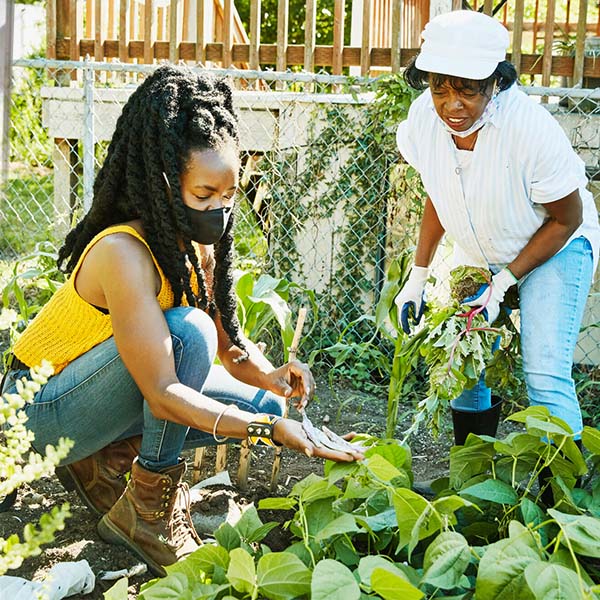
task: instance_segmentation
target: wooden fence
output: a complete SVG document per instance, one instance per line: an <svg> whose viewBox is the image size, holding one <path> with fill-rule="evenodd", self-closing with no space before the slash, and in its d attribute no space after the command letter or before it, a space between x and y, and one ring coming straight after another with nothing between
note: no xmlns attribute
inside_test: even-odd
<svg viewBox="0 0 600 600"><path fill-rule="evenodd" d="M296 65L310 72L328 66L333 74L342 74L347 66L364 75L401 67L416 53L422 28L429 18L430 0L333 0L333 44L316 45L317 0L306 0L305 39L302 45L288 44L289 0L278 0L277 39L272 43L261 43L261 0L251 0L249 22L243 24L232 0L48 0L47 53L49 58L77 60L88 55L99 61L111 59L149 63L159 59L180 60L257 69L267 64L281 71ZM591 50L593 43L585 40L600 35L600 12L596 4L588 6L588 0L510 0L498 7L498 0L476 0L473 9L480 9L502 21L511 33L512 45L511 59L521 74L541 75L541 85L550 85L552 76L569 77L571 86L584 82L584 78L600 78L600 62ZM353 37L350 46L344 44L347 9L352 11ZM467 0L452 0L455 8L460 8Z"/></svg>

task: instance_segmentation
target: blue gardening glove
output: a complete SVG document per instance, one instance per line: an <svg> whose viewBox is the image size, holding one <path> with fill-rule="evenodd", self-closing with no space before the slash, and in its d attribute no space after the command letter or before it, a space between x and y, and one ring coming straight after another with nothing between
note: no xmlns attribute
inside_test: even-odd
<svg viewBox="0 0 600 600"><path fill-rule="evenodd" d="M500 310L500 305L508 289L518 281L508 268L507 266L491 278L491 292L489 284L483 284L474 296L466 297L462 303L472 307L476 307L486 305L481 313L488 322L492 323L498 318Z"/></svg>
<svg viewBox="0 0 600 600"><path fill-rule="evenodd" d="M420 322L425 307L424 290L429 274L429 269L426 267L413 266L411 272L407 281L397 296L394 301L398 310L398 319L404 332L409 334L411 330L411 321L415 326Z"/></svg>

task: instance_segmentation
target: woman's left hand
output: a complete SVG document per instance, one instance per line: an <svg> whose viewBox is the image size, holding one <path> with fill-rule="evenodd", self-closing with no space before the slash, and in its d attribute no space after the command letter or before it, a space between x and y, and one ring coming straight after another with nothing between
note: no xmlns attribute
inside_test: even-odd
<svg viewBox="0 0 600 600"><path fill-rule="evenodd" d="M268 375L269 383L269 390L276 394L289 398L295 398L294 405L298 410L302 410L313 396L315 391L315 382L308 365L297 360L293 360L273 371Z"/></svg>

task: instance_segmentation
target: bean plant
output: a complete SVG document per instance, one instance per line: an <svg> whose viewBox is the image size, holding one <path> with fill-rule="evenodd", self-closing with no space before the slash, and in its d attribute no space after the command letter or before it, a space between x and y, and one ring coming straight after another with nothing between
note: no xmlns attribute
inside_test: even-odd
<svg viewBox="0 0 600 600"><path fill-rule="evenodd" d="M249 507L235 524L225 523L215 533L216 542L205 544L185 560L167 568L167 577L149 582L142 587L139 598L268 599L358 600L367 598L400 599L441 598L491 600L502 598L545 600L549 598L593 599L600 593L600 571L596 565L600 554L600 488L594 477L600 460L600 431L587 427L583 430L583 455L566 423L537 406L511 416L517 430L502 439L470 434L464 446L452 448L449 478L439 482L437 496L429 500L412 491L411 451L399 441L362 435L360 440L367 448L364 461L357 463L327 463L323 477L313 473L295 485L287 497L265 499ZM543 506L536 476L544 466L552 471L553 506ZM289 545L282 550L271 551L267 535L276 526L288 533ZM121 581L106 597L115 599L126 598L126 585ZM263 510L282 515L280 521L264 523L259 516Z"/></svg>

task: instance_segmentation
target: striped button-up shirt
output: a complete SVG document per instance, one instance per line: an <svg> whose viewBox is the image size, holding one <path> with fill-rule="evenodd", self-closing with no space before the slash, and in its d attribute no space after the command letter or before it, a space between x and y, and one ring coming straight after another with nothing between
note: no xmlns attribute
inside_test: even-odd
<svg viewBox="0 0 600 600"><path fill-rule="evenodd" d="M516 257L549 216L543 204L559 200L578 188L583 204L583 222L570 240L583 235L591 241L596 266L600 241L598 214L591 193L586 189L587 181L584 163L576 154L562 128L549 112L514 86L498 95L498 109L479 132L473 152L458 150L450 134L436 115L430 91L426 89L411 105L407 119L399 125L397 133L398 147L404 159L420 173L425 189L431 199L443 228L455 243L455 263L479 266L506 265Z"/></svg>

